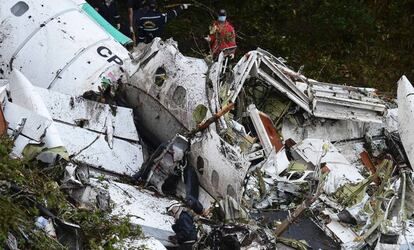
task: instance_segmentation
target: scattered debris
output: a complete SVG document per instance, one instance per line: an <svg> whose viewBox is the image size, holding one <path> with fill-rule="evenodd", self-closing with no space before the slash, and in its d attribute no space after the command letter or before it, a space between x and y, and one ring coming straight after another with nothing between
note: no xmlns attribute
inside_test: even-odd
<svg viewBox="0 0 414 250"><path fill-rule="evenodd" d="M414 88L404 75L398 82L398 107L377 94L376 90L319 82L291 69L284 61L259 48L246 54L233 68L222 53L215 62L183 56L179 51L176 41L155 38L151 44L141 44L130 53L83 11L89 6L82 0L47 1L44 5L32 0L27 0L29 7L23 15L30 15L32 21L24 25L18 17L9 12L16 1L6 0L0 12L1 33L7 34L0 46L0 64L8 66L0 85L0 134L5 135L1 165L16 167L1 174L0 191L8 196L1 206L31 204L25 217L31 224L13 225L1 234L0 245L13 249L23 249L35 236L55 246L81 250L84 244L91 248L108 246L123 249L144 246L153 249L182 245L199 249L269 249L283 246L301 249L321 246L302 235L285 237L294 222L304 218L332 241L332 248L357 249L410 249L414 243L414 187L411 167L414 161L413 99ZM35 174L41 179L45 172L54 170L55 174L45 181L49 189L27 176L20 176L19 172ZM286 213L268 223L259 223L261 215ZM97 237L92 232L95 224L105 233ZM26 161L32 168L22 168ZM26 214L19 209L16 216Z"/></svg>

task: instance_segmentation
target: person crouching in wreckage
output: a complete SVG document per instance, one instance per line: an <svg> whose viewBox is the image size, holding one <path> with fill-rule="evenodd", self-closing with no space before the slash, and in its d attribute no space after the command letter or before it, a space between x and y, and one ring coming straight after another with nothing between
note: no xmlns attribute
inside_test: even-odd
<svg viewBox="0 0 414 250"><path fill-rule="evenodd" d="M225 10L221 9L218 14L217 18L210 27L210 34L204 39L209 42L210 46L210 50L214 60L217 59L221 52L223 52L225 57L229 57L233 60L237 46L236 43L236 35L235 30L231 23L227 19L227 14Z"/></svg>

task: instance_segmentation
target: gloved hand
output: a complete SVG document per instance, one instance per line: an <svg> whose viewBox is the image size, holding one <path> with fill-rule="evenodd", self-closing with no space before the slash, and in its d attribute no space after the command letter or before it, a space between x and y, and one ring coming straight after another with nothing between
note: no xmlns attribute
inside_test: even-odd
<svg viewBox="0 0 414 250"><path fill-rule="evenodd" d="M235 55L234 54L230 54L229 57L231 60L234 59Z"/></svg>
<svg viewBox="0 0 414 250"><path fill-rule="evenodd" d="M208 36L203 38L208 42L212 41L210 40L212 39Z"/></svg>
<svg viewBox="0 0 414 250"><path fill-rule="evenodd" d="M133 26L130 26L130 32L133 33L134 33L134 29Z"/></svg>
<svg viewBox="0 0 414 250"><path fill-rule="evenodd" d="M120 30L121 26L121 24L119 22L117 25L117 29Z"/></svg>
<svg viewBox="0 0 414 250"><path fill-rule="evenodd" d="M184 11L185 10L189 8L189 6L192 6L189 4L182 4L181 7Z"/></svg>

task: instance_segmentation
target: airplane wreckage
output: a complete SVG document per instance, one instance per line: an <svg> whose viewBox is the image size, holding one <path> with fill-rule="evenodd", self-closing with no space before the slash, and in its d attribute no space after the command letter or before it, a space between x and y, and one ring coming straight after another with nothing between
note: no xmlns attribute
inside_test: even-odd
<svg viewBox="0 0 414 250"><path fill-rule="evenodd" d="M319 82L291 69L284 61L261 49L246 53L232 69L223 52L214 63L180 54L176 41L156 39L150 44L141 44L129 51L121 45L130 43L82 0L42 1L29 0L23 1L3 0L0 9L0 97L4 131L14 140L13 157L25 157L52 164L60 159L66 160L67 165L60 185L78 205L97 208L122 216L132 215L132 223L141 226L148 239L137 242L155 250L187 243L198 249L224 249L226 242L235 249L307 248L306 233L291 239L286 232L305 212L314 228L329 238L333 245L319 248L374 249L411 249L414 245L414 186L411 165L414 161L414 130L410 123L414 118L414 88L404 75L399 81L397 101L377 95L376 90ZM283 216L266 223L262 211L284 212ZM123 182L125 176L135 180L136 186ZM70 249L82 249L78 244L71 244ZM148 144L156 146L153 150L148 150ZM104 174L105 182L97 181Z"/></svg>

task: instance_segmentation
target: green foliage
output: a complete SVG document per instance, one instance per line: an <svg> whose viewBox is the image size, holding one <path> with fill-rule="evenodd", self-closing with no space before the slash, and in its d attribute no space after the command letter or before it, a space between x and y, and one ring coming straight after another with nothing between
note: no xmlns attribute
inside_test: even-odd
<svg viewBox="0 0 414 250"><path fill-rule="evenodd" d="M88 241L88 245L93 249L99 249L99 247L103 247L106 249L116 249L115 246L121 239L131 238L142 237L142 233L141 229L134 226L130 223L130 218L126 217L109 216L103 212L97 210L92 212L88 211L80 211L74 215L73 219L80 222L80 225L85 232L85 236Z"/></svg>
<svg viewBox="0 0 414 250"><path fill-rule="evenodd" d="M5 240L7 239L8 233L12 233L18 240L20 249L62 249L64 247L54 239L50 238L42 231L35 228L35 221L39 214L38 210L30 200L34 200L46 207L54 214L58 217L81 226L86 242L85 249L98 249L102 247L105 249L115 249L116 244L127 238L130 239L136 239L142 237L141 229L131 224L128 217L121 218L116 216L111 216L103 211L87 211L78 209L69 202L66 196L60 189L58 183L62 176L64 163L51 167L40 166L37 162L14 159L9 156L14 143L7 136L0 138L0 249L4 244ZM10 190L10 183L14 183L21 188L22 192L14 193ZM22 233L26 234L30 240L25 242Z"/></svg>

